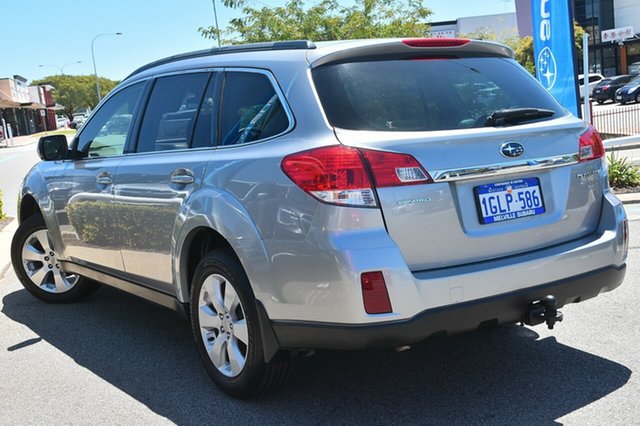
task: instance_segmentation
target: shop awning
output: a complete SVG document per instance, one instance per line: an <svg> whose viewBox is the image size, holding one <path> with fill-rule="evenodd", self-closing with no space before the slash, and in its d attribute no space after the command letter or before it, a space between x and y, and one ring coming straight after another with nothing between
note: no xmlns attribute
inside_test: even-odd
<svg viewBox="0 0 640 426"><path fill-rule="evenodd" d="M33 110L42 109L46 109L46 106L42 104L33 102L31 103L22 103L18 105L20 105L19 108L28 109L35 109Z"/></svg>
<svg viewBox="0 0 640 426"><path fill-rule="evenodd" d="M16 102L11 101L0 98L0 108L19 108L20 106L20 104Z"/></svg>

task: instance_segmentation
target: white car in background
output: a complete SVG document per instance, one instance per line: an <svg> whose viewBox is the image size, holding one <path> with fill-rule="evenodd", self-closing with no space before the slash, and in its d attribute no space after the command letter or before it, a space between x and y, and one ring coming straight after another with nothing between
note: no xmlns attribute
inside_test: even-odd
<svg viewBox="0 0 640 426"><path fill-rule="evenodd" d="M605 78L604 76L598 73L589 73L588 75L589 97L592 97L594 88L599 82ZM580 93L580 100L582 101L584 98L584 75L580 74L578 77L578 82Z"/></svg>
<svg viewBox="0 0 640 426"><path fill-rule="evenodd" d="M68 118L65 116L57 116L56 118L56 122L57 128L66 128L68 127L70 122Z"/></svg>
<svg viewBox="0 0 640 426"><path fill-rule="evenodd" d="M70 127L74 129L78 129L85 121L87 117L84 113L75 113L71 122Z"/></svg>

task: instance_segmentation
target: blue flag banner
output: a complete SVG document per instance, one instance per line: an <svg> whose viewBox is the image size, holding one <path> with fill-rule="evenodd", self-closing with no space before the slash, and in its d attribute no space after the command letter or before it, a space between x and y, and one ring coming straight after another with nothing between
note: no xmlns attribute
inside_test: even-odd
<svg viewBox="0 0 640 426"><path fill-rule="evenodd" d="M532 0L533 35L534 45L534 54L537 78L546 89L568 110L575 115L579 117L579 97L577 89L574 54L574 39L573 24L570 9L569 0Z"/></svg>

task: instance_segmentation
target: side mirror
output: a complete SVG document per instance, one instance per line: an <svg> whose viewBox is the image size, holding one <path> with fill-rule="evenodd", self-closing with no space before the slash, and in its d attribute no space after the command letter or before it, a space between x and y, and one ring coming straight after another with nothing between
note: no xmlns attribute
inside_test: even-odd
<svg viewBox="0 0 640 426"><path fill-rule="evenodd" d="M45 161L51 161L62 160L66 158L68 149L67 139L65 135L52 135L48 136L40 137L38 144L37 151L40 158Z"/></svg>

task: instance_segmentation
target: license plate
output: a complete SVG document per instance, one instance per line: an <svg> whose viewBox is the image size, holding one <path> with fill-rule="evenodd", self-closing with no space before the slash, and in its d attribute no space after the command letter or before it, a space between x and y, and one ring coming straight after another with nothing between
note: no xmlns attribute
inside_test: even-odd
<svg viewBox="0 0 640 426"><path fill-rule="evenodd" d="M616 96L617 101L618 100L621 100L623 98L621 97L623 96L620 95Z"/></svg>
<svg viewBox="0 0 640 426"><path fill-rule="evenodd" d="M593 92L596 94L597 94L601 93L601 89L597 89Z"/></svg>
<svg viewBox="0 0 640 426"><path fill-rule="evenodd" d="M537 178L525 178L522 179L482 185L474 188L478 210L479 221L483 224L487 224L542 214L545 210L539 179Z"/></svg>

